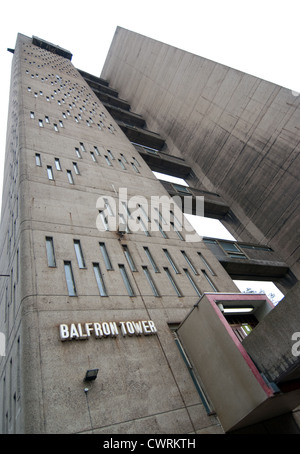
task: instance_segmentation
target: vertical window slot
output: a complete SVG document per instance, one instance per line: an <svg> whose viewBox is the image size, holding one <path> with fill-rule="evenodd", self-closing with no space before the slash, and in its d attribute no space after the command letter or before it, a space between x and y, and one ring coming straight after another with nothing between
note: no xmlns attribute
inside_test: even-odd
<svg viewBox="0 0 300 454"><path fill-rule="evenodd" d="M74 278L72 268L71 262L69 261L64 261L64 265L66 281L67 285L68 291L69 296L76 296L76 290Z"/></svg>
<svg viewBox="0 0 300 454"><path fill-rule="evenodd" d="M55 255L54 251L54 247L53 238L51 237L46 237L46 249L48 262L48 266L51 267L56 267Z"/></svg>
<svg viewBox="0 0 300 454"><path fill-rule="evenodd" d="M102 254L105 265L107 270L113 270L113 269L108 253L105 243L101 242L98 244L100 245L100 249Z"/></svg>
<svg viewBox="0 0 300 454"><path fill-rule="evenodd" d="M119 267L122 278L127 291L128 295L132 297L135 296L133 289L129 280L125 266L123 264L119 264Z"/></svg>
<svg viewBox="0 0 300 454"><path fill-rule="evenodd" d="M171 283L177 295L177 296L181 297L182 295L178 287L169 270L167 267L164 267L165 273L166 271L167 276Z"/></svg>
<svg viewBox="0 0 300 454"><path fill-rule="evenodd" d="M190 282L198 296L201 297L202 295L200 291L195 283L188 270L184 268L184 271Z"/></svg>
<svg viewBox="0 0 300 454"><path fill-rule="evenodd" d="M144 247L144 250L148 259L152 266L154 271L156 272L154 273L159 273L159 269L156 264L148 247Z"/></svg>
<svg viewBox="0 0 300 454"><path fill-rule="evenodd" d="M151 288L154 295L154 296L158 297L160 296L155 284L147 267L148 266L142 266L144 273Z"/></svg>
<svg viewBox="0 0 300 454"><path fill-rule="evenodd" d="M128 248L127 245L122 245L123 251L128 263L131 270L132 271L134 272L137 271L135 264Z"/></svg>
<svg viewBox="0 0 300 454"><path fill-rule="evenodd" d="M99 263L93 263L93 267L95 276L99 291L101 297L102 296L108 296L107 293L103 278L100 268L100 267Z"/></svg>
<svg viewBox="0 0 300 454"><path fill-rule="evenodd" d="M84 258L82 251L80 240L74 240L74 246L77 260L79 268L84 269L82 268L86 268Z"/></svg>

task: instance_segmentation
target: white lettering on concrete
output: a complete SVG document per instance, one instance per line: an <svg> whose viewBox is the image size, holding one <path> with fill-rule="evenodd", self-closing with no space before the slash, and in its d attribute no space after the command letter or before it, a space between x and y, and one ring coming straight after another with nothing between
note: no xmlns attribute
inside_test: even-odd
<svg viewBox="0 0 300 454"><path fill-rule="evenodd" d="M59 336L61 341L72 340L87 340L93 335L96 339L110 337L117 337L120 331L123 337L128 336L139 336L143 335L147 336L156 334L157 330L153 321L151 320L144 320L140 321L100 322L73 323L69 324L59 324Z"/></svg>

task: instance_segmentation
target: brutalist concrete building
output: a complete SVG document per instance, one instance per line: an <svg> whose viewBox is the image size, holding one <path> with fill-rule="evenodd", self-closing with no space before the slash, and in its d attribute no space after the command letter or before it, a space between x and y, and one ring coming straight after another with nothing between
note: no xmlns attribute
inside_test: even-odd
<svg viewBox="0 0 300 454"><path fill-rule="evenodd" d="M299 433L300 383L299 379L300 333L299 300L299 189L300 97L281 87L118 27L100 78L73 67L71 52L37 37L18 35L13 55L2 208L0 314L1 349L0 366L1 433L57 434L61 433L148 434ZM236 242L198 236L182 213L202 214L220 220L236 238ZM265 294L241 294L233 281L239 279L274 281L286 296L275 308ZM175 184L157 180L154 170L181 178L186 184Z"/></svg>

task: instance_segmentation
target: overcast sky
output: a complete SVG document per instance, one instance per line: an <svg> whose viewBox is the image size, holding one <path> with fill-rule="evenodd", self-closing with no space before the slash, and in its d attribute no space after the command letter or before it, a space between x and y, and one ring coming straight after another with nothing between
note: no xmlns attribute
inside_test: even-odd
<svg viewBox="0 0 300 454"><path fill-rule="evenodd" d="M87 2L70 0L51 2L31 0L14 0L1 3L0 52L2 105L0 111L0 188L2 188L2 179L5 144L8 100L12 54L7 52L6 48L14 48L18 32L30 36L35 35L69 50L73 53L73 63L76 67L96 75L100 75L116 27L120 26L215 61L275 83L292 90L295 96L300 91L299 36L300 0L183 0L113 0L91 0Z"/></svg>

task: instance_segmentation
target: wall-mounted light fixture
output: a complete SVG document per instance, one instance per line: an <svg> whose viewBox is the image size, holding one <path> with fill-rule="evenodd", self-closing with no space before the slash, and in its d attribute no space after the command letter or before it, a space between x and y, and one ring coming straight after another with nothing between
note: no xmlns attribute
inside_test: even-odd
<svg viewBox="0 0 300 454"><path fill-rule="evenodd" d="M250 313L255 309L251 306L247 307L246 306L243 306L239 307L224 307L223 312L226 314L241 314Z"/></svg>
<svg viewBox="0 0 300 454"><path fill-rule="evenodd" d="M92 381L96 379L97 377L97 376L99 369L89 369L91 370L87 370L86 373L84 380L85 381Z"/></svg>

